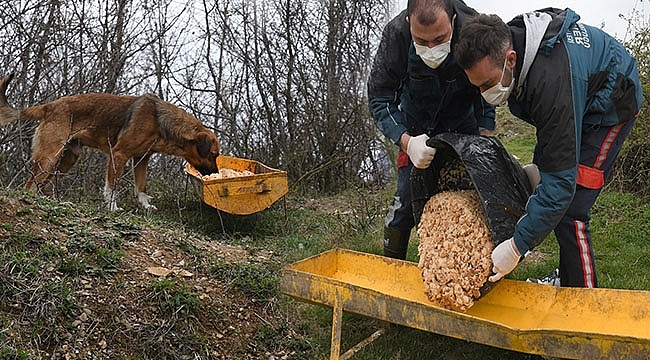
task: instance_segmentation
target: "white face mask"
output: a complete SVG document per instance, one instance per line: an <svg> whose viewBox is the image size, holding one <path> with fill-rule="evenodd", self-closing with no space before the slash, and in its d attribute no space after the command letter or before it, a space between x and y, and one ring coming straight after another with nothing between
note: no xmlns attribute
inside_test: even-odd
<svg viewBox="0 0 650 360"><path fill-rule="evenodd" d="M486 90L481 93L486 102L493 105L500 106L505 104L512 90L515 80L513 75L510 84L506 87L503 86L501 82L505 73L507 62L507 56L502 70L501 78L498 83L492 87Z"/></svg>
<svg viewBox="0 0 650 360"><path fill-rule="evenodd" d="M454 23L452 20L452 33L450 37L449 41L435 46L431 48L423 45L420 45L414 42L414 46L416 51L416 54L421 57L422 61L428 66L433 69L438 68L444 61L447 57L451 50L451 39L453 36L453 29Z"/></svg>

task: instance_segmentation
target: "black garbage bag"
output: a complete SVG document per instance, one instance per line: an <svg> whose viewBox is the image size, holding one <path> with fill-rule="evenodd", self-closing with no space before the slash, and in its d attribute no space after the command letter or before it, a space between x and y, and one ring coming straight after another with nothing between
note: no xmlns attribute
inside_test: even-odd
<svg viewBox="0 0 650 360"><path fill-rule="evenodd" d="M506 150L497 138L453 133L441 133L429 139L426 144L438 150L429 168L425 169L412 168L411 176L412 200L415 221L418 225L425 205L432 196L442 191L475 189L479 195L495 245L497 245L513 236L515 226L520 217L524 213L525 205L531 193L530 183L522 167Z"/></svg>

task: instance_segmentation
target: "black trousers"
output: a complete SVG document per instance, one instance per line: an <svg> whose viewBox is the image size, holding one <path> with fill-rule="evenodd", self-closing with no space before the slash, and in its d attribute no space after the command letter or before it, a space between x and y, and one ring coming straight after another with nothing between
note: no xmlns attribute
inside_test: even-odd
<svg viewBox="0 0 650 360"><path fill-rule="evenodd" d="M561 286L578 287L598 287L594 258L594 254L589 223L590 217L590 211L602 189L603 184L610 174L624 141L630 133L636 120L631 121L611 127L604 127L583 129L580 147L580 166L578 172L577 186L575 195L569 208L554 231L560 247L559 273L561 281Z"/></svg>

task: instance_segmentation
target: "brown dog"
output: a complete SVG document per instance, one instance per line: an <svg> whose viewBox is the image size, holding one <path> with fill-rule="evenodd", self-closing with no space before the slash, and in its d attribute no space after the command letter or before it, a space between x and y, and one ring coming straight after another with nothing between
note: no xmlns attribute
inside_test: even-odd
<svg viewBox="0 0 650 360"><path fill-rule="evenodd" d="M149 202L150 198L146 193L146 174L148 161L153 153L162 153L182 157L203 174L210 174L218 171L216 161L220 148L217 136L193 116L173 105L150 94L139 96L121 96L103 93L85 94L64 97L49 103L20 110L12 108L7 102L6 89L14 75L10 75L0 80L0 124L5 125L15 120L24 119L40 121L33 138L32 149L33 171L25 187L32 188L35 184L40 191L51 196L54 186L54 177L57 172L68 172L79 158L83 146L96 148L108 154L104 194L109 210L118 210L115 191L117 180L122 174L129 159L133 159L136 195L142 207L156 209Z"/></svg>

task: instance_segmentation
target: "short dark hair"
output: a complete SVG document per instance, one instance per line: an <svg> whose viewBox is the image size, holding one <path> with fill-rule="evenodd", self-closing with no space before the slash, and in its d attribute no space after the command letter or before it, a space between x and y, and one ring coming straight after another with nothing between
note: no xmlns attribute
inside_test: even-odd
<svg viewBox="0 0 650 360"><path fill-rule="evenodd" d="M512 46L512 38L509 27L496 15L477 14L463 24L458 41L454 49L454 56L460 67L466 70L471 68L482 59L487 56L496 65L501 65L503 61L504 52Z"/></svg>
<svg viewBox="0 0 650 360"><path fill-rule="evenodd" d="M420 24L425 25L429 25L435 23L437 20L438 11L442 9L446 12L451 22L454 13L453 6L454 0L407 0L407 14L409 18L415 17Z"/></svg>

